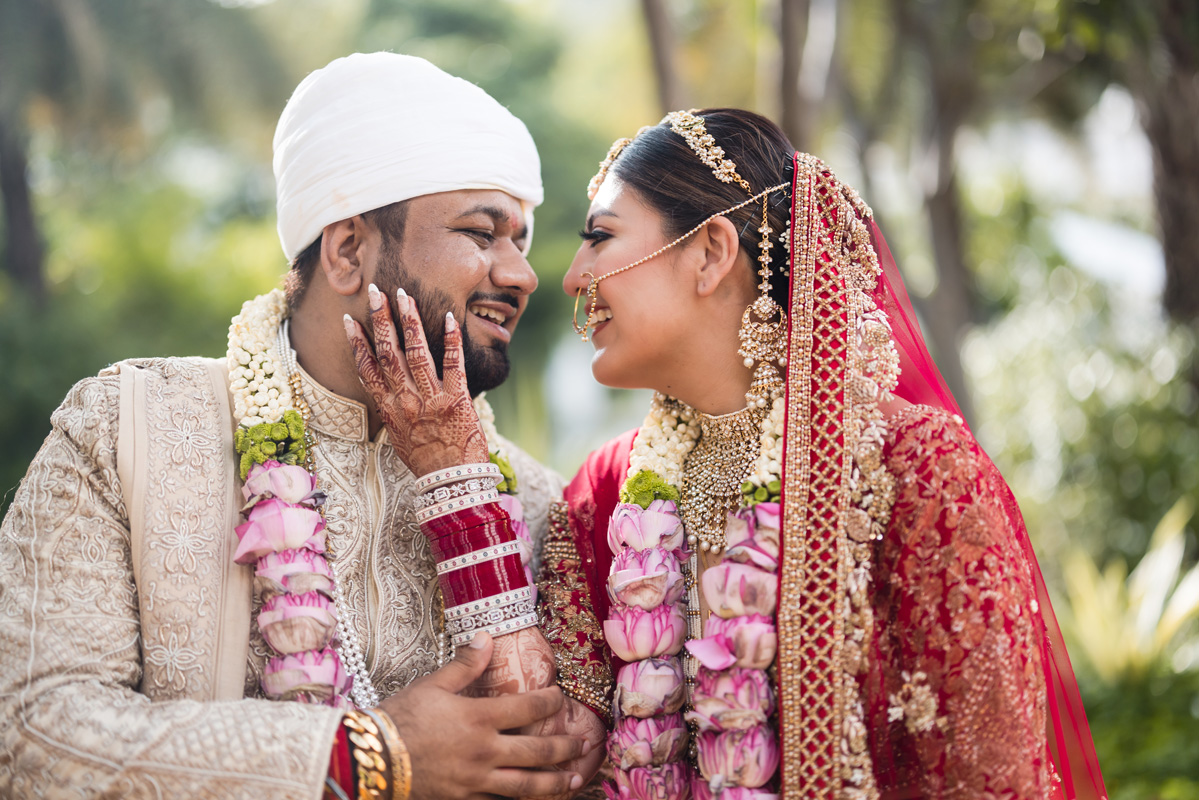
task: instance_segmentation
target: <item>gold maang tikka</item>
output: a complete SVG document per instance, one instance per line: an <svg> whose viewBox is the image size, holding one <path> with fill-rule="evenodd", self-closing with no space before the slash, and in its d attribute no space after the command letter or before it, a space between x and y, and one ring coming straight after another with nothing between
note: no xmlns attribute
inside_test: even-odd
<svg viewBox="0 0 1199 800"><path fill-rule="evenodd" d="M583 274L589 281L585 291L587 296L587 318L582 326L577 319L582 287L576 293L573 322L574 328L584 341L589 341L588 330L595 325L595 307L600 281L627 271L649 261L688 238L716 218L733 212L760 199L762 203L762 224L757 231L762 235L759 245L759 296L744 312L738 336L740 343L738 354L743 357L745 366L752 369L757 364L746 399L748 406L765 407L783 391L784 384L780 370L786 363L786 312L771 297L772 229L768 221L769 194L787 188L790 183L782 183L755 194L749 183L737 173L735 163L725 157L725 152L707 131L704 120L690 111L675 111L664 118L721 182L738 184L750 195L748 199L709 217L679 237L650 254L624 267L597 277L589 272ZM632 140L626 138L615 141L588 187L588 198L593 199L613 163Z"/></svg>

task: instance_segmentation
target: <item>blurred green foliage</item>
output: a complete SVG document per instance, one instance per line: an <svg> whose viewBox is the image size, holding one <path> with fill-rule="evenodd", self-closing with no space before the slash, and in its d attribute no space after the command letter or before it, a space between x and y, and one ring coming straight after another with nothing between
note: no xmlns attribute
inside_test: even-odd
<svg viewBox="0 0 1199 800"><path fill-rule="evenodd" d="M269 134L288 92L307 72L350 50L388 49L420 55L484 87L525 120L540 148L547 201L539 210L531 260L542 282L513 343L513 378L491 395L501 429L536 455L559 454L558 467L568 473L582 453L561 454L554 439L591 425L567 408L568 432L551 427L546 372L569 327L570 302L559 290L587 204L583 189L611 140L658 118L648 60L634 3L599 9L583 1L474 3L466 0L299 0L238 9L192 0L167 14L152 0L115 0L95 5L105 64L103 91L70 74L72 45L38 2L0 5L0 43L31 66L0 86L0 112L19 106L30 135L30 181L47 247L48 302L41 306L0 275L0 443L7 456L0 468L1 511L49 427L49 415L73 382L125 356L223 355L228 321L244 300L278 284L285 266L274 231ZM1134 613L1132 577L1151 549L1154 529L1181 498L1199 504L1198 348L1194 330L1165 321L1154 300L1096 276L1062 253L1051 229L1058 202L1045 199L1009 164L993 186L962 168L966 246L982 312L962 351L979 415L974 427L1019 497L1067 633L1113 800L1199 797L1199 652L1193 621L1157 650L1125 642L1139 669L1105 671L1077 625L1098 607L1120 620ZM1064 52L1069 33L1108 58L1048 85L1034 106L1005 107L971 123L981 130L1043 115L1060 137L1077 143L1081 124L1112 78L1111 63L1136 37L1114 35L1100 24L1119 5L990 1L954 10L979 44L980 85L991 87L1020 66L1000 29ZM762 80L779 53L769 5L692 0L682 4L679 59L697 105L744 105L774 115L776 99ZM896 191L885 169L861 175L915 295L934 285L918 192ZM893 36L883 0L855 0L840 23L846 47L857 48L843 77L871 102L884 102ZM861 163L885 164L916 147L918 84L894 86L898 107L882 146ZM817 151L853 183L855 143L837 114L824 118ZM1152 211L1082 196L1078 210L1151 231ZM1195 568L1196 521L1181 524L1170 546L1178 575ZM22 23L26 41L10 42L14 19ZM1091 594L1079 589L1078 574L1091 576Z"/></svg>

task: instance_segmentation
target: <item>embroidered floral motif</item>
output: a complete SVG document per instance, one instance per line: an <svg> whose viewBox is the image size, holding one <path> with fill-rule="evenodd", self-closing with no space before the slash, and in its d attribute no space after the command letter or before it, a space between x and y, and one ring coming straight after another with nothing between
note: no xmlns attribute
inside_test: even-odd
<svg viewBox="0 0 1199 800"><path fill-rule="evenodd" d="M958 421L943 412L919 406L906 409L893 418L885 461L898 481L892 523L880 551L875 615L890 622L877 639L882 682L880 702L892 727L889 736L895 761L889 783L913 785L926 797L1048 797L1051 785L1050 762L1046 749L1046 693L1038 630L1034 623L1030 567L1010 531L986 457Z"/></svg>
<svg viewBox="0 0 1199 800"><path fill-rule="evenodd" d="M889 696L888 720L892 722L902 720L909 733L913 734L930 730L936 722L937 700L927 683L929 677L923 672L911 673L905 670L900 673L904 683L899 693L894 693Z"/></svg>

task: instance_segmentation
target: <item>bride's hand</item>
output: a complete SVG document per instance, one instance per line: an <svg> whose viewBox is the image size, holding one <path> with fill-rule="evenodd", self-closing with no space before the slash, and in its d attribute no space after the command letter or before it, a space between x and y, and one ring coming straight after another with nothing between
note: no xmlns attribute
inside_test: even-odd
<svg viewBox="0 0 1199 800"><path fill-rule="evenodd" d="M358 372L389 434L392 445L403 462L417 476L457 465L486 462L488 458L486 440L469 394L463 366L462 331L451 314L447 314L444 340L445 350L442 377L439 381L415 303L401 288L396 296L406 346L401 349L388 302L372 283L369 290L370 312L375 344L371 346L362 327L347 315L345 319L346 332L354 352Z"/></svg>

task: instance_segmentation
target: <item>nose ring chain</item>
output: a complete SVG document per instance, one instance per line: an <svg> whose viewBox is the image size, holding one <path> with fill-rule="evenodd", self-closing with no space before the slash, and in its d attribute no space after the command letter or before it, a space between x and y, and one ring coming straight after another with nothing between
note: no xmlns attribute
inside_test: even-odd
<svg viewBox="0 0 1199 800"><path fill-rule="evenodd" d="M595 310L598 293L598 285L602 280L625 272L652 260L666 251L681 243L718 217L732 213L774 192L788 187L789 183L782 183L764 190L731 207L713 214L685 233L651 253L621 268L597 277L592 272L584 272L581 277L586 277L590 279L585 289L581 287L576 291L573 321L574 330L585 343L590 340L588 330L596 325ZM580 300L585 290L587 298L586 309L587 316L583 325L579 324L577 318Z"/></svg>

